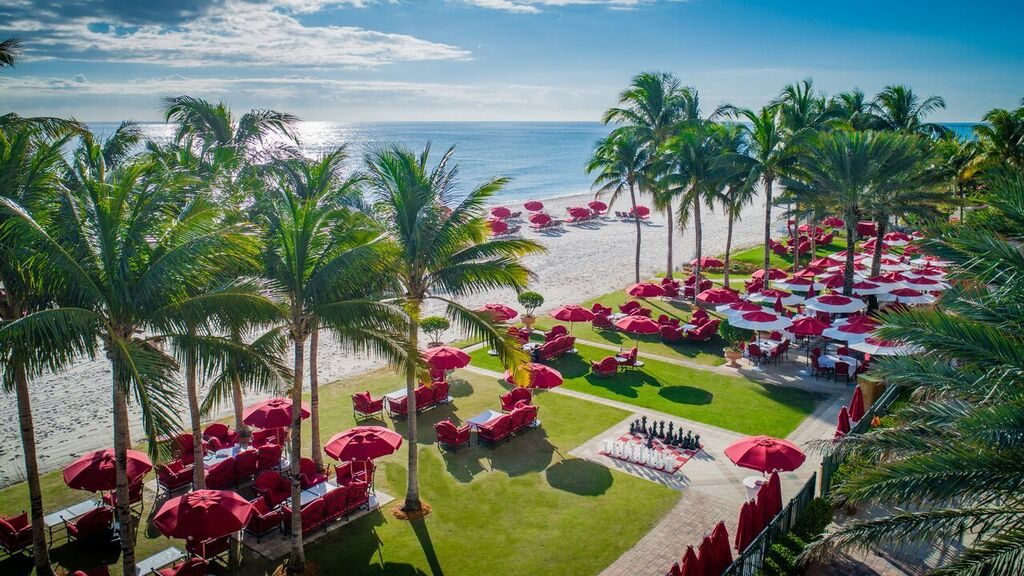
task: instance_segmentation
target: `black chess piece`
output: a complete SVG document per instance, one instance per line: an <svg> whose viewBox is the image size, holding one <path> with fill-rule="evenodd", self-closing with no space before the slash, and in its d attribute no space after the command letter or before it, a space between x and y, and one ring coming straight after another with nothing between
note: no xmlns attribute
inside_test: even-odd
<svg viewBox="0 0 1024 576"><path fill-rule="evenodd" d="M652 449L653 447L653 439L652 437L648 437L646 446L647 446L648 449Z"/></svg>
<svg viewBox="0 0 1024 576"><path fill-rule="evenodd" d="M659 437L664 437L665 431L665 421L661 420L659 424Z"/></svg>
<svg viewBox="0 0 1024 576"><path fill-rule="evenodd" d="M642 415L641 420L641 431L645 434L649 433L648 432L647 423L647 417Z"/></svg>
<svg viewBox="0 0 1024 576"><path fill-rule="evenodd" d="M667 436L670 440L674 437L673 430L674 425L673 422L669 422L668 425Z"/></svg>
<svg viewBox="0 0 1024 576"><path fill-rule="evenodd" d="M635 422L631 422L629 429L630 436L635 434L635 429L636 425Z"/></svg>
<svg viewBox="0 0 1024 576"><path fill-rule="evenodd" d="M692 435L690 431L687 431L686 437L685 438L683 447L686 449L691 449L692 443Z"/></svg>
<svg viewBox="0 0 1024 576"><path fill-rule="evenodd" d="M695 450L699 450L701 447L700 440L700 436L699 434L695 434L694 439L694 445L692 449Z"/></svg>

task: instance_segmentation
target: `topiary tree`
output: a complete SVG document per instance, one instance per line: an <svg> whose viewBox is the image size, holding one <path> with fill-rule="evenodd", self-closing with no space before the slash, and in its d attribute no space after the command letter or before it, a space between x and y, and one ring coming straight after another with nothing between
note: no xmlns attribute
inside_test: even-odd
<svg viewBox="0 0 1024 576"><path fill-rule="evenodd" d="M420 328L431 337L430 345L440 345L440 338L442 333L450 328L451 324L447 318L440 316L430 316L423 318L420 322Z"/></svg>
<svg viewBox="0 0 1024 576"><path fill-rule="evenodd" d="M719 326L719 334L728 344L731 349L735 350L739 350L742 343L748 341L753 334L751 330L740 328L733 325L728 322L722 322Z"/></svg>
<svg viewBox="0 0 1024 576"><path fill-rule="evenodd" d="M518 301L526 310L526 316L532 317L537 308L538 308L544 304L544 297L539 293L532 291L524 291L518 295Z"/></svg>

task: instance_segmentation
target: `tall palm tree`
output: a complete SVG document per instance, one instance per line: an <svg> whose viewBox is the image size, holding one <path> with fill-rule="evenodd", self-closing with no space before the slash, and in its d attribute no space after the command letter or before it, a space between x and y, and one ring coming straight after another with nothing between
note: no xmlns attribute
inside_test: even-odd
<svg viewBox="0 0 1024 576"><path fill-rule="evenodd" d="M864 92L857 87L849 91L840 93L834 96L830 105L838 110L838 117L842 120L851 128L855 130L864 130L870 128L871 114L870 104Z"/></svg>
<svg viewBox="0 0 1024 576"><path fill-rule="evenodd" d="M934 136L941 136L948 132L948 129L939 124L925 122L924 118L931 113L946 107L944 99L938 96L930 96L922 100L910 87L903 85L889 85L877 94L869 106L869 127L878 130L886 130L910 134L918 134Z"/></svg>
<svg viewBox="0 0 1024 576"><path fill-rule="evenodd" d="M725 263L723 282L724 288L730 288L731 251L734 227L742 212L755 199L754 187L747 183L750 176L748 157L746 155L748 144L745 128L739 124L723 125L723 151L716 168L722 181L717 185L721 190L718 196L718 200L722 207L727 219L727 232L724 265Z"/></svg>
<svg viewBox="0 0 1024 576"><path fill-rule="evenodd" d="M101 348L110 362L112 378L112 406L116 476L116 514L120 526L123 572L135 573L135 532L129 502L126 464L129 445L128 403L135 400L141 408L143 425L151 450L156 451L156 438L179 429L176 413L178 399L177 362L155 343L163 339L188 337L185 327L210 316L213 311L237 318L260 315L260 306L244 291L226 290L211 298L202 291L240 262L255 262L254 245L242 226L226 226L190 212L182 192L190 183L182 174L161 172L151 161L133 160L108 173L102 163L93 166L77 165L79 187L62 196L61 221L52 231L11 201L0 199L0 209L13 231L35 247L52 289L59 290L61 307L34 312L5 326L7 342L61 349L81 348L94 355Z"/></svg>
<svg viewBox="0 0 1024 576"><path fill-rule="evenodd" d="M785 130L792 134L804 130L828 130L832 122L842 117L842 110L834 106L830 106L826 96L815 90L812 79L806 79L799 82L786 85L770 105L778 105Z"/></svg>
<svg viewBox="0 0 1024 576"><path fill-rule="evenodd" d="M7 67L14 67L21 49L21 41L16 38L11 38L0 41L0 68Z"/></svg>
<svg viewBox="0 0 1024 576"><path fill-rule="evenodd" d="M52 140L29 124L18 129L0 132L0 197L29 214L44 226L51 227L61 186L60 175L65 167L61 152L71 135ZM36 574L52 576L45 529L42 496L36 451L35 434L28 384L30 378L46 370L59 370L68 364L80 349L74 341L69 348L48 345L29 346L21 342L6 343L0 347L0 362L4 367L0 380L5 392L15 392L29 496L33 539L33 556ZM26 315L52 307L53 299L32 256L32 247L24 242L5 225L7 215L0 213L0 342L5 342L5 326Z"/></svg>
<svg viewBox="0 0 1024 576"><path fill-rule="evenodd" d="M983 122L973 128L981 149L981 157L987 168L1007 163L1019 169L1024 169L1024 99L1016 110L994 109L987 112L983 118Z"/></svg>
<svg viewBox="0 0 1024 576"><path fill-rule="evenodd" d="M649 148L631 131L616 131L598 142L593 155L586 168L587 173L597 173L592 186L598 195L605 193L610 193L609 205L613 205L620 195L628 191L632 209L635 214L637 206L637 195L640 190L651 187L648 179L653 173L651 168L652 160ZM636 239L635 248L635 282L640 282L641 226L639 218L634 218Z"/></svg>
<svg viewBox="0 0 1024 576"><path fill-rule="evenodd" d="M338 149L316 160L298 159L278 162L273 173L277 180L260 193L252 210L253 217L262 229L265 272L280 296L284 310L284 327L292 343L294 361L290 397L294 407L301 405L305 363L305 346L314 327L328 328L342 336L341 340L353 348L370 351L398 365L409 362L407 350L397 335L405 323L400 309L371 298L376 287L386 285L390 262L388 248L371 222L348 207L350 193L339 176L345 156L344 149ZM294 409L291 427L290 472L293 501L299 501L301 489L299 475L302 450L300 410ZM290 574L302 574L305 561L299 506L294 508L292 517L291 550L287 568Z"/></svg>
<svg viewBox="0 0 1024 576"><path fill-rule="evenodd" d="M629 87L619 95L618 106L609 109L602 115L602 121L606 124L613 122L623 125L619 130L631 130L648 151L648 155L654 158L663 145L675 132L680 124L700 118L699 97L694 89L682 86L678 78L669 73L645 72L634 77ZM644 179L651 187L645 191L653 195L655 208L665 212L667 219L667 254L666 277L671 278L673 274L673 222L672 195L663 193L657 186L657 174L651 173ZM648 165L649 170L655 170L659 163L653 162Z"/></svg>
<svg viewBox="0 0 1024 576"><path fill-rule="evenodd" d="M428 144L419 155L397 146L374 152L367 160L376 213L395 249L391 271L397 294L394 302L403 308L408 318L408 344L411 350L417 350L422 307L429 299L446 305L446 312L464 331L487 342L498 354L503 363L516 373L525 356L491 320L491 316L478 314L453 299L493 289L523 290L532 274L521 262L521 257L544 251L538 243L523 239L489 239L485 228L486 204L506 183L505 178L494 178L481 183L458 201L456 187L457 167L452 162L453 147L449 149L434 166L430 166L430 148ZM405 373L407 397L408 483L403 511L422 510L418 478L417 422L414 392L419 353L399 368Z"/></svg>
<svg viewBox="0 0 1024 576"><path fill-rule="evenodd" d="M810 558L823 558L833 551L940 542L959 542L955 555L932 573L950 575L1017 574L1024 571L1024 533L1020 481L1024 474L1024 448L1019 431L1024 425L1024 361L1021 357L1024 289L1019 243L1024 237L1024 174L1001 171L986 178L985 212L1011 226L994 228L984 225L947 227L923 249L953 263L952 272L958 283L944 294L942 306L886 315L881 337L902 339L920 350L911 356L880 359L878 369L887 382L907 391L885 426L828 443L825 450L838 454L859 453L868 465L851 469L832 494L835 501L873 506L878 512L872 519L844 521L807 552Z"/></svg>

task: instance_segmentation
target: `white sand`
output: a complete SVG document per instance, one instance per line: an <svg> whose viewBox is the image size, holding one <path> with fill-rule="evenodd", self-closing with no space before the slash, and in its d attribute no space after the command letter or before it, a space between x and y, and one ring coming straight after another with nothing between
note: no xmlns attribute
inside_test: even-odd
<svg viewBox="0 0 1024 576"><path fill-rule="evenodd" d="M545 310L569 303L576 303L623 287L633 282L635 229L633 224L612 219L605 219L579 226L565 226L565 231L539 233L530 230L524 220L522 235L537 240L548 249L546 254L529 257L525 262L538 276L532 288L545 296ZM33 381L30 386L40 467L44 471L56 469L85 452L112 445L110 381L109 365L103 360L83 360L65 373L45 376ZM0 487L24 478L15 396L9 393L0 399ZM320 381L326 383L379 366L375 360L343 350L328 334L321 338L319 363ZM649 277L665 269L667 249L665 217L655 213L649 222L642 225L641 276ZM744 213L734 232L733 246L740 248L758 244L763 234L763 202L754 202ZM704 255L720 254L725 248L726 222L722 214L704 212ZM565 206L585 205L593 197L589 194L544 200L547 213L558 218L566 217ZM676 268L693 258L694 234L689 230L673 239ZM505 302L517 308L512 292L483 294L465 299L465 304L476 307L488 302ZM142 438L137 410L133 415L133 440ZM624 201L612 208L628 209ZM440 307L429 307L427 313L440 311ZM514 210L521 209L521 203L508 206ZM452 333L447 338L454 339L460 335Z"/></svg>

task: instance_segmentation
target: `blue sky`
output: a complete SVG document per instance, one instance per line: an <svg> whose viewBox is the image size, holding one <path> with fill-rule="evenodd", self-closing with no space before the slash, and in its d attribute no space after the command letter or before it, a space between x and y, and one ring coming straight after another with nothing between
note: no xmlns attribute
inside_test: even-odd
<svg viewBox="0 0 1024 576"><path fill-rule="evenodd" d="M634 73L645 70L671 71L699 90L706 109L725 102L754 108L770 100L783 84L809 77L829 94L858 86L870 95L890 83L907 83L922 95L939 94L949 106L932 118L939 121L973 121L990 108L1015 106L1024 94L1024 45L1018 37L1024 3L932 0L845 1L613 0L158 0L132 3L121 0L5 0L0 7L0 37L19 36L27 47L17 68L0 72L0 111L69 116L88 121L159 119L160 97L185 93L228 102L234 109L275 108L312 120L596 120Z"/></svg>

